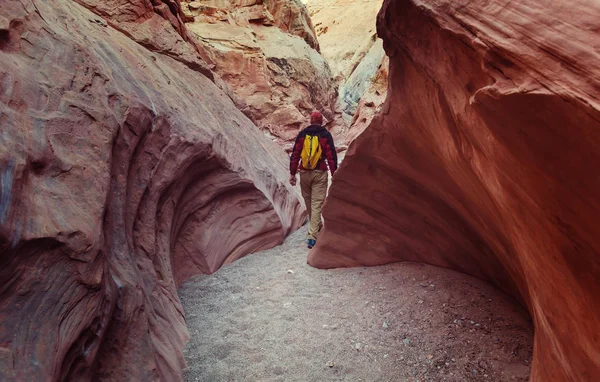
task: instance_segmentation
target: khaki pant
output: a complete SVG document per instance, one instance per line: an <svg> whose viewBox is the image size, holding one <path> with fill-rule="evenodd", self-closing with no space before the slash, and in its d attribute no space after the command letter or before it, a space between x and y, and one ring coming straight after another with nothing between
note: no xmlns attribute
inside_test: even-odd
<svg viewBox="0 0 600 382"><path fill-rule="evenodd" d="M321 211L327 193L328 181L328 173L325 171L315 170L309 171L305 170L300 172L300 183L302 195L305 201L309 217L309 224L308 239L316 240L319 233L322 227L321 218Z"/></svg>

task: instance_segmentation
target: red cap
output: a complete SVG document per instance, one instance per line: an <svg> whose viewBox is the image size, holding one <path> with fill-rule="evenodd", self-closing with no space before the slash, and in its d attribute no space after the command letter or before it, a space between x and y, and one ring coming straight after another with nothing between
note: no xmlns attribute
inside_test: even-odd
<svg viewBox="0 0 600 382"><path fill-rule="evenodd" d="M311 114L310 122L311 124L315 124L322 125L323 121L323 117L321 113L317 111L316 111Z"/></svg>

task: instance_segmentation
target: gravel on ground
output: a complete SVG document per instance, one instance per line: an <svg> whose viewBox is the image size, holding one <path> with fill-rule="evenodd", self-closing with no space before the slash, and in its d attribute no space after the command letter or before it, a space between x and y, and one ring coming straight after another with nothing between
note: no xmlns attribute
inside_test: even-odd
<svg viewBox="0 0 600 382"><path fill-rule="evenodd" d="M184 354L188 367L185 372L185 381L494 381L528 381L532 356L533 328L527 312L506 295L481 280L449 270L422 264L400 263L377 267L325 270L314 269L306 264L308 250L304 242L305 227L288 237L282 246L245 257L211 275L196 276L182 285L179 291L191 337Z"/></svg>

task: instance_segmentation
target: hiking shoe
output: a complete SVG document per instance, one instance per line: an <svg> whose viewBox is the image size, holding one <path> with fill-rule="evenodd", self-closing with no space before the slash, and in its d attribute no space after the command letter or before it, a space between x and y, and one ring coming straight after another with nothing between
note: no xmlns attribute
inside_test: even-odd
<svg viewBox="0 0 600 382"><path fill-rule="evenodd" d="M310 239L307 240L307 245L309 249L313 248L316 244L316 240Z"/></svg>

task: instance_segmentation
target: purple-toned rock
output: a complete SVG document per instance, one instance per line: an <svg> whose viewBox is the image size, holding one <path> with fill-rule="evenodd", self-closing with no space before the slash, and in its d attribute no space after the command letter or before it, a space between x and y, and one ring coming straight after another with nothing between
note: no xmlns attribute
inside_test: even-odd
<svg viewBox="0 0 600 382"><path fill-rule="evenodd" d="M3 0L0 13L0 380L48 380L179 381L184 363L181 352L188 335L176 290L178 283L194 274L213 272L221 266L251 252L277 245L305 219L297 192L287 185L287 157L248 120L218 86L198 50L188 43L176 2L150 2L32 1Z"/></svg>

